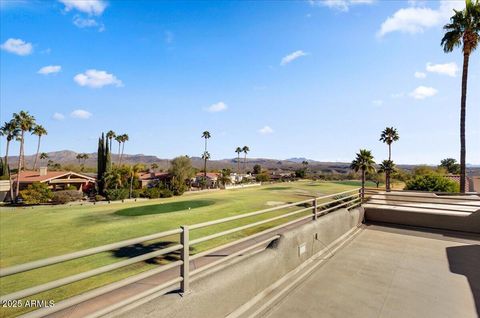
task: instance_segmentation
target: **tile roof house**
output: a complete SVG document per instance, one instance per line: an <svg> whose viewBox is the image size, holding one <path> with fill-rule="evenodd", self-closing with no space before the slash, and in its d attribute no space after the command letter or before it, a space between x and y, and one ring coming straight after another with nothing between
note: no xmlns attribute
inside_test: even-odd
<svg viewBox="0 0 480 318"><path fill-rule="evenodd" d="M142 188L155 183L161 182L165 184L170 182L172 178L171 174L167 172L146 172L145 173L141 173L138 177Z"/></svg>
<svg viewBox="0 0 480 318"><path fill-rule="evenodd" d="M72 186L74 186L79 190L86 191L92 187L94 187L96 183L96 179L90 176L80 173L69 171L49 171L46 167L42 167L37 171L21 171L19 175L19 180L20 190L25 188L29 185L36 182L45 183L54 190L62 190ZM13 175L13 183L15 184L18 175Z"/></svg>

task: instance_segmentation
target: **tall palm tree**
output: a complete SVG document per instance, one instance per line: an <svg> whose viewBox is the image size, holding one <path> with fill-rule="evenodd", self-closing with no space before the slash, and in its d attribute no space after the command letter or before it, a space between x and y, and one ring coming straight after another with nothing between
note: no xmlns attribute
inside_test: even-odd
<svg viewBox="0 0 480 318"><path fill-rule="evenodd" d="M20 180L19 177L22 170L22 155L24 154L24 150L25 132L31 132L35 125L35 120L34 116L30 115L28 111L21 111L13 114L14 120L16 124L20 131L20 137L19 135L20 143L20 148L18 164L18 168L16 184L15 195L15 200L19 199L18 198L19 192L19 184Z"/></svg>
<svg viewBox="0 0 480 318"><path fill-rule="evenodd" d="M9 122L5 122L4 127L3 125L0 129L0 133L2 136L6 136L6 141L7 139L6 146L5 158L4 165L5 163L6 173L7 173L9 178L10 194L10 199L13 203L14 197L13 187L12 180L10 171L10 167L8 161L9 150L10 142L15 139L19 138L20 130L16 122L13 118Z"/></svg>
<svg viewBox="0 0 480 318"><path fill-rule="evenodd" d="M244 173L246 173L246 161L247 155L250 150L248 146L244 146L242 149L242 151L244 154Z"/></svg>
<svg viewBox="0 0 480 318"><path fill-rule="evenodd" d="M351 162L350 168L356 172L361 171L361 197L363 202L365 191L365 177L367 172L375 172L374 162L374 158L371 151L364 149L360 149L360 152L356 154L356 158Z"/></svg>
<svg viewBox="0 0 480 318"><path fill-rule="evenodd" d="M114 138L115 140L116 134L114 131L111 130L107 132L106 137L108 141L109 139L110 152L112 149L112 142ZM110 163L110 167L111 169L112 162L111 160Z"/></svg>
<svg viewBox="0 0 480 318"><path fill-rule="evenodd" d="M237 154L237 175L241 174L240 173L240 153L244 152L243 151L241 147L237 147L235 151Z"/></svg>
<svg viewBox="0 0 480 318"><path fill-rule="evenodd" d="M5 136L6 138L6 147L5 158L4 162L9 174L10 169L8 163L8 159L10 142L18 137L20 133L20 130L17 125L15 121L13 119L8 122L5 122L3 126L1 127L0 128L0 136Z"/></svg>
<svg viewBox="0 0 480 318"><path fill-rule="evenodd" d="M395 172L395 165L393 161L391 160L383 160L381 164L379 166L378 172L383 173L385 173L386 177L386 191L389 192L390 192L391 189L390 178L391 173Z"/></svg>
<svg viewBox="0 0 480 318"><path fill-rule="evenodd" d="M210 159L210 155L207 151L207 140L211 138L211 135L209 131L204 131L201 138L204 138L205 140L205 146L204 153L202 156L202 157L204 160L204 178L206 181L207 169L207 160ZM204 158L204 157L207 153L208 155L208 159Z"/></svg>
<svg viewBox="0 0 480 318"><path fill-rule="evenodd" d="M121 155L121 149L122 139L123 141L122 135L118 135L113 138L118 142L118 166L120 166L121 162L120 157L121 159L120 153Z"/></svg>
<svg viewBox="0 0 480 318"><path fill-rule="evenodd" d="M445 53L451 53L455 47L462 47L463 53L463 67L462 76L461 99L460 122L460 141L461 145L460 154L460 192L465 193L466 173L466 150L465 129L467 84L468 78L469 60L471 53L477 48L480 38L480 4L479 0L474 1L470 0L466 0L466 8L460 11L454 10L454 15L450 18L450 22L444 26L445 33L441 41L441 44Z"/></svg>
<svg viewBox="0 0 480 318"><path fill-rule="evenodd" d="M34 135L38 136L37 150L34 162L33 170L37 169L36 168L37 163L40 150L41 137L48 134L47 130L42 126L40 125L35 125L32 131L32 135Z"/></svg>
<svg viewBox="0 0 480 318"><path fill-rule="evenodd" d="M204 161L204 186L206 185L207 177L207 162L211 157L210 153L207 151L206 151L202 154L202 158Z"/></svg>
<svg viewBox="0 0 480 318"><path fill-rule="evenodd" d="M388 146L389 151L388 160L391 160L391 146L394 141L398 141L399 139L399 135L397 129L393 127L386 127L382 132L379 141L383 141L382 142L387 144Z"/></svg>
<svg viewBox="0 0 480 318"><path fill-rule="evenodd" d="M129 137L128 134L123 134L122 136L121 134L122 149L120 159L120 165L121 163L123 158L124 152L124 150L125 142L129 141Z"/></svg>

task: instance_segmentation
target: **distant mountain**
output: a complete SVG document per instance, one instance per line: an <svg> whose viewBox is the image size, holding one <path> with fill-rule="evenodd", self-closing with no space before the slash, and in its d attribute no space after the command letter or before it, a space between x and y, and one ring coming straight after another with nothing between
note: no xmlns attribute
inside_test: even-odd
<svg viewBox="0 0 480 318"><path fill-rule="evenodd" d="M274 171L293 171L302 167L302 161L309 161L308 170L320 173L346 173L350 172L350 163L344 162L321 162L301 157L296 157L284 160L260 158L247 158L246 171L252 171L254 165L259 164L262 168ZM169 168L170 164L170 159L163 159L156 156L140 154L124 154L122 162L128 164L142 163L148 165L155 163L159 166L159 168L165 170ZM72 165L79 165L80 163L76 158L78 153L70 150L64 150L47 153L48 159L40 161L40 166L46 166L49 159L50 160L63 166ZM220 170L226 168L236 171L238 166L237 158L228 159L209 160L208 165L209 169L214 170ZM86 167L96 167L97 153L88 153L89 158L85 162ZM480 175L480 166L467 165L467 173L470 175ZM203 169L203 160L199 157L191 157L192 165L196 168ZM33 154L25 157L27 168L32 167L35 157ZM12 168L16 167L18 160L18 156L9 156L9 162ZM398 167L408 171L414 169L417 165L400 165ZM112 162L118 162L118 154L112 154ZM240 158L240 168L243 172L243 158Z"/></svg>

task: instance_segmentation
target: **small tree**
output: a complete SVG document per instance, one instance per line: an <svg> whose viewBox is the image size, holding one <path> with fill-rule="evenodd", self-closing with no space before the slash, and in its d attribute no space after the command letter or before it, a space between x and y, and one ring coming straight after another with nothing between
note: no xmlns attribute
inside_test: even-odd
<svg viewBox="0 0 480 318"><path fill-rule="evenodd" d="M379 167L379 169L378 171L382 173L385 173L385 177L386 183L385 182L387 192L390 192L391 188L391 182L390 178L391 174L395 172L395 165L393 161L391 160L383 160Z"/></svg>
<svg viewBox="0 0 480 318"><path fill-rule="evenodd" d="M438 166L446 169L448 173L455 174L460 174L460 165L461 164L457 163L456 159L452 158L448 158L441 160L441 164Z"/></svg>
<svg viewBox="0 0 480 318"><path fill-rule="evenodd" d="M49 189L47 185L43 183L36 182L31 184L24 190L19 191L19 197L22 199L23 203L30 204L37 204L48 203L53 197L53 192Z"/></svg>
<svg viewBox="0 0 480 318"><path fill-rule="evenodd" d="M173 191L175 195L181 195L187 190L187 186L186 181L194 176L194 171L191 162L190 158L184 156L180 156L175 158L171 161L171 166L169 171L172 176L172 180L171 185Z"/></svg>
<svg viewBox="0 0 480 318"><path fill-rule="evenodd" d="M364 199L366 174L368 172L374 172L375 170L374 163L375 165L373 154L372 156L371 151L364 149L360 149L360 152L356 154L356 158L351 162L350 168L356 172L361 171L361 194L362 200Z"/></svg>
<svg viewBox="0 0 480 318"><path fill-rule="evenodd" d="M253 173L256 174L260 174L262 171L261 165L257 164L255 164L253 168Z"/></svg>

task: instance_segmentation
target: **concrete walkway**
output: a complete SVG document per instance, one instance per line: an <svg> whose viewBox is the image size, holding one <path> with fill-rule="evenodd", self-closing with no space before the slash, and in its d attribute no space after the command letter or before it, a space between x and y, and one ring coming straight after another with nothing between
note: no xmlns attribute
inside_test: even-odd
<svg viewBox="0 0 480 318"><path fill-rule="evenodd" d="M480 236L444 231L428 230L403 227L387 227L369 224L358 236L345 247L339 250L327 261L292 289L284 290L282 295L268 309L261 312L259 316L279 318L304 317L415 317L421 318L436 317L460 317L464 318L480 316Z"/></svg>
<svg viewBox="0 0 480 318"><path fill-rule="evenodd" d="M139 293L157 286L179 276L180 274L180 266L166 271L123 287L68 308L47 316L51 318L82 318L99 310L131 297ZM230 247L202 257L190 262L190 269L193 270L199 268L226 256L267 239L277 234L280 234L288 230L302 225L312 220L310 219L305 219L287 226L269 232L265 234ZM266 245L258 248L256 251L264 249L268 246Z"/></svg>

